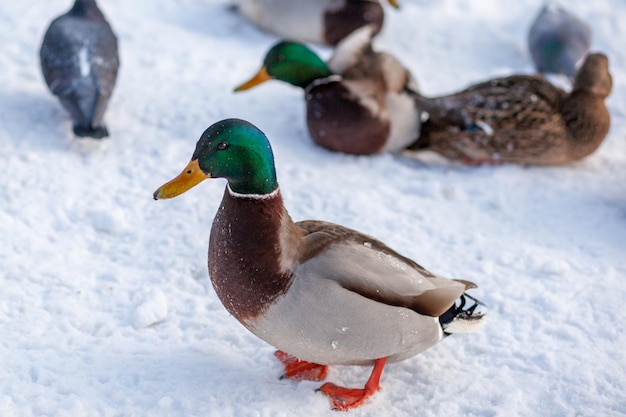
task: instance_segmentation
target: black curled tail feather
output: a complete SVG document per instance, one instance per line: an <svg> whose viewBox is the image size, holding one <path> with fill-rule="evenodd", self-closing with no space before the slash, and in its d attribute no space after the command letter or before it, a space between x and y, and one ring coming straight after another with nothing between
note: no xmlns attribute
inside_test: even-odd
<svg viewBox="0 0 626 417"><path fill-rule="evenodd" d="M446 336L454 333L469 332L484 319L485 312L480 307L485 304L464 292L454 305L439 317L440 324Z"/></svg>

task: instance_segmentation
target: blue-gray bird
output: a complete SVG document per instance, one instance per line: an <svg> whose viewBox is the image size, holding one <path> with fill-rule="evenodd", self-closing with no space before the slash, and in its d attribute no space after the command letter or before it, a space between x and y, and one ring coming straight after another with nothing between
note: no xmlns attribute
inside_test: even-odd
<svg viewBox="0 0 626 417"><path fill-rule="evenodd" d="M577 64L581 62L589 51L591 40L591 30L587 24L566 10L558 6L551 4L543 7L530 28L528 36L528 46L537 71L543 73L563 74L571 78L575 77Z"/></svg>
<svg viewBox="0 0 626 417"><path fill-rule="evenodd" d="M72 8L66 13L53 20L45 34L40 51L41 68L46 82L52 93L59 97L62 104L71 115L73 120L73 131L77 136L84 137L102 138L108 136L108 131L103 122L103 117L115 84L119 67L118 44L116 36L94 0L76 0Z"/></svg>

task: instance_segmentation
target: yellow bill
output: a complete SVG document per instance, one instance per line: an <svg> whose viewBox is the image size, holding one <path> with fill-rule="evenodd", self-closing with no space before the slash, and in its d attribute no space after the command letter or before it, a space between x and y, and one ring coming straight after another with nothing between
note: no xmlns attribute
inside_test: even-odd
<svg viewBox="0 0 626 417"><path fill-rule="evenodd" d="M256 75L246 82L245 82L234 89L235 93L236 92L247 90L273 78L267 73L266 67L262 67L257 73Z"/></svg>
<svg viewBox="0 0 626 417"><path fill-rule="evenodd" d="M389 4L395 8L399 8L400 6L398 0L388 0Z"/></svg>
<svg viewBox="0 0 626 417"><path fill-rule="evenodd" d="M153 196L155 200L162 199L167 199L175 197L187 191L207 178L211 178L210 174L205 174L200 168L197 159L191 161L179 175L170 181L160 187L154 192Z"/></svg>

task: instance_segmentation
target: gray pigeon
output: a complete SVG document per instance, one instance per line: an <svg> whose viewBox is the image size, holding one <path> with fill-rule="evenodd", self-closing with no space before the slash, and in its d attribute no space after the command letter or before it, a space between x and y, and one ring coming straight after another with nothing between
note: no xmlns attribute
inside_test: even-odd
<svg viewBox="0 0 626 417"><path fill-rule="evenodd" d="M44 37L40 52L41 67L46 83L53 94L59 97L62 104L71 115L73 120L73 131L77 136L84 137L102 138L108 136L108 131L103 122L103 117L117 78L119 63L117 39L110 26L94 0L76 0L72 8L66 13L53 20Z"/></svg>
<svg viewBox="0 0 626 417"><path fill-rule="evenodd" d="M543 73L563 74L571 78L575 77L577 64L585 57L589 50L591 41L591 30L587 24L563 8L551 4L543 7L530 28L528 38L529 49L537 71Z"/></svg>

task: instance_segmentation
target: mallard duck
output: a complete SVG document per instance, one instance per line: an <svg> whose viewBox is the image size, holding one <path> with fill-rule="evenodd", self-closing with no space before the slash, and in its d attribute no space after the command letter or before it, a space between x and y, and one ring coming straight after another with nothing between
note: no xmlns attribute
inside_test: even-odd
<svg viewBox="0 0 626 417"><path fill-rule="evenodd" d="M588 25L577 17L561 7L552 4L544 6L530 27L528 38L528 46L537 71L541 73L548 73L563 74L571 78L575 76L577 64L581 62L589 50L591 41L591 30Z"/></svg>
<svg viewBox="0 0 626 417"><path fill-rule="evenodd" d="M384 18L384 10L379 0L262 0L239 0L238 9L245 17L263 29L285 38L301 41L331 45L335 45L353 31L363 26L370 24L375 28L375 33L379 32L383 24ZM388 0L389 4L397 8L398 4L396 0Z"/></svg>
<svg viewBox="0 0 626 417"><path fill-rule="evenodd" d="M327 64L305 44L288 41L281 41L274 45L265 56L263 66L253 78L237 87L234 91L244 91L270 79L276 79L304 89L305 93L308 131L314 142L323 147L335 151L361 155L402 150L418 138L422 115L406 90L417 91L417 86L410 73L397 59L386 53L374 51L371 46L373 27L367 26L357 30L339 44Z"/></svg>
<svg viewBox="0 0 626 417"><path fill-rule="evenodd" d="M570 94L554 86L542 77L519 75L494 79L477 84L461 92L436 98L428 98L415 94L418 106L428 113L428 119L423 125L420 139L409 148L414 150L429 149L451 159L458 159L469 164L492 163L510 163L548 165L564 164L581 159L597 149L607 134L610 126L610 115L603 100L611 93L612 81L608 66L608 58L601 53L589 54L577 73Z"/></svg>
<svg viewBox="0 0 626 417"><path fill-rule="evenodd" d="M211 229L208 259L209 274L216 293L227 310L250 331L279 350L276 355L285 365L284 378L324 380L328 365L374 365L371 376L363 389L350 389L327 383L319 389L330 398L333 409L346 409L358 406L378 389L381 373L386 363L407 359L429 348L450 334L473 331L483 321L482 303L464 292L476 286L468 281L447 279L434 274L370 236L336 224L314 220L293 222L284 206L276 176L272 149L264 133L248 122L237 119L227 119L210 126L200 137L190 162L178 176L155 191L154 199L167 199L181 194L208 178L226 178L227 185Z"/></svg>
<svg viewBox="0 0 626 417"><path fill-rule="evenodd" d="M100 138L108 136L108 131L103 122L103 117L116 81L119 63L117 39L110 26L94 0L76 0L72 8L66 13L53 20L45 34L40 51L41 68L46 82L51 92L58 97L65 109L70 113L73 120L73 131L78 136Z"/></svg>

